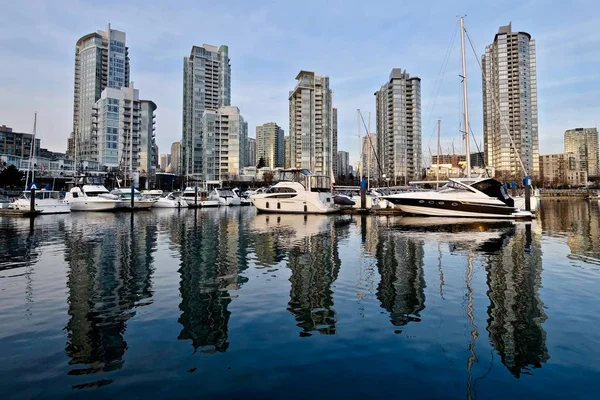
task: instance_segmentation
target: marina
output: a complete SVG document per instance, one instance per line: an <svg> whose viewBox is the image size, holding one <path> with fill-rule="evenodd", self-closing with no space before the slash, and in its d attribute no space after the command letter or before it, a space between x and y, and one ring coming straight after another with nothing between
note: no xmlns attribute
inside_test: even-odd
<svg viewBox="0 0 600 400"><path fill-rule="evenodd" d="M75 213L26 219L0 216L0 351L1 393L10 393L9 398L204 397L272 397L278 393L287 398L306 398L317 392L324 397L391 397L398 393L397 377L402 377L402 390L417 398L586 398L598 388L598 342L600 266L600 210L598 202L544 200L534 221L431 218L384 215L308 215L258 213L254 207L158 209L139 213Z"/></svg>

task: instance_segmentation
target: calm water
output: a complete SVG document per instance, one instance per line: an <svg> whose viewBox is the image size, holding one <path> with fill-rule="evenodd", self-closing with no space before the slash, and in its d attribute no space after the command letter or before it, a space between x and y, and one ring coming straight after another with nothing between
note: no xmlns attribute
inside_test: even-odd
<svg viewBox="0 0 600 400"><path fill-rule="evenodd" d="M3 398L190 398L481 398L588 398L596 396L600 387L600 217L598 203L544 201L540 217L531 224L465 222L445 225L438 220L392 217L257 215L254 209L164 210L135 214L80 214L39 217L35 221L0 218L0 392Z"/></svg>

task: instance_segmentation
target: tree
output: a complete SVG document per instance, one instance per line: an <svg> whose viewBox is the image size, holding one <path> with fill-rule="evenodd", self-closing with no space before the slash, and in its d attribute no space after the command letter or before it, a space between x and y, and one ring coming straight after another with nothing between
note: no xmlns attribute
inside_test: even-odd
<svg viewBox="0 0 600 400"><path fill-rule="evenodd" d="M274 176L273 172L269 171L267 171L263 173L263 180L265 184L269 185L272 183Z"/></svg>
<svg viewBox="0 0 600 400"><path fill-rule="evenodd" d="M257 169L264 168L266 166L265 161L263 157L260 157L260 158L257 165Z"/></svg>
<svg viewBox="0 0 600 400"><path fill-rule="evenodd" d="M16 187L21 186L24 175L18 168L13 165L11 165L6 168L0 172L0 186L9 187Z"/></svg>

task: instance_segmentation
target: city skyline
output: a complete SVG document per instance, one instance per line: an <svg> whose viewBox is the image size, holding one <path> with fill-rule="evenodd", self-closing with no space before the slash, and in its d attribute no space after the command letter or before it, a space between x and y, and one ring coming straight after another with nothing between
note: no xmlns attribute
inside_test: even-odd
<svg viewBox="0 0 600 400"><path fill-rule="evenodd" d="M560 5L551 11L539 8L534 1L478 5L474 2L459 4L416 5L409 14L401 3L389 3L386 16L374 11L372 5L327 4L322 6L319 20L335 20L333 25L322 24L315 29L290 26L284 22L294 13L288 5L245 4L232 6L188 3L185 13L156 6L146 8L135 2L123 6L122 16L113 14L111 4L84 4L74 1L66 5L64 14L45 4L25 9L13 4L6 5L6 34L0 41L11 62L0 65L0 87L11 95L0 98L0 122L20 132L31 132L33 111L38 111L38 131L45 147L63 152L73 122L73 44L83 35L109 23L116 29L126 32L131 61L131 75L137 86L156 103L160 112L156 130L158 147L165 149L181 138L182 81L181 58L194 44L219 43L228 45L235 72L232 76L232 104L239 106L249 124L249 133L265 121L273 121L284 127L288 125L288 104L289 76L302 69L313 70L330 77L336 105L339 111L338 149L350 151L352 164L358 159L358 142L356 136L356 109L374 113L372 93L381 86L381 77L392 68L403 68L422 79L422 152L435 151L434 127L437 119L442 118L442 146L445 152L453 140L458 153L461 148L458 131L459 46L455 40L441 89L435 97L435 82L455 27L457 14L467 14L466 27L474 42L477 58L467 49L470 115L476 142L481 146L483 136L481 86L481 74L477 62L499 27L511 22L515 30L529 32L536 40L538 85L540 154L561 152L564 131L573 127L596 127L600 106L596 103L594 90L600 78L594 67L599 57L593 50L598 40L593 13L586 12L594 3L582 0L575 5ZM205 12L215 16L200 28L189 23ZM392 45L387 38L405 36L409 33L426 33ZM365 61L363 48L370 48L374 55ZM354 28L360 25L370 28L368 36ZM140 17L137 23L126 17L134 11ZM226 22L230 30L215 29Z"/></svg>

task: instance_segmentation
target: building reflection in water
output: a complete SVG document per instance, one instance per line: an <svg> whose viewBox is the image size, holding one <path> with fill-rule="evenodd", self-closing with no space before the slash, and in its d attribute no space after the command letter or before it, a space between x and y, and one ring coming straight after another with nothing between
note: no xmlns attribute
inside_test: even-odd
<svg viewBox="0 0 600 400"><path fill-rule="evenodd" d="M426 286L423 269L423 259L424 255L423 242L406 236L398 236L389 231L382 231L378 238L376 249L377 266L381 279L377 289L377 297L385 310L390 313L390 321L395 326L403 326L412 321L420 321L420 313L425 307L425 295L424 290Z"/></svg>
<svg viewBox="0 0 600 400"><path fill-rule="evenodd" d="M156 244L156 228L151 214L142 214L133 216L129 214L104 214L86 213L72 217L72 230L65 237L65 259L69 266L67 281L69 293L68 298L70 319L66 327L68 334L66 351L70 359L69 364L75 367L69 371L69 375L83 375L107 372L121 368L127 347L124 337L127 321L135 315L135 308L148 304L152 294L153 254ZM75 386L77 388L99 386L112 382L103 378L94 382Z"/></svg>
<svg viewBox="0 0 600 400"><path fill-rule="evenodd" d="M246 255L247 239L243 237L242 219L232 215L241 211L236 208L223 208L212 212L201 210L192 210L185 219L181 219L180 238L181 263L179 271L181 278L180 286L181 300L180 307L181 315L178 321L183 327L177 339L182 340L191 340L195 352L199 349L202 353L225 352L228 348L228 325L231 312L227 309L232 300L230 292L238 289L248 279L240 275L247 267Z"/></svg>
<svg viewBox="0 0 600 400"><path fill-rule="evenodd" d="M541 234L533 229L531 224L518 224L513 236L504 241L502 248L498 252L489 254L486 268L487 274L488 294L490 301L488 312L488 324L487 328L492 345L500 354L502 362L515 377L519 377L522 373L528 373L531 368L540 368L549 358L546 342L546 333L542 326L547 317L544 311L544 306L539 296L542 269Z"/></svg>
<svg viewBox="0 0 600 400"><path fill-rule="evenodd" d="M600 214L599 209L600 203L597 201L560 200L562 201L546 201L543 206L541 215L543 228L544 233L550 235L562 235L567 234L567 244L571 250L570 259L585 261L587 263L600 264Z"/></svg>
<svg viewBox="0 0 600 400"><path fill-rule="evenodd" d="M336 334L336 314L334 308L332 285L337 278L341 264L338 252L338 241L348 233L350 218L322 216L318 215L273 215L257 214L252 221L252 230L264 236L260 242L255 242L257 254L266 254L269 250L258 247L265 244L273 245L275 249L287 252L288 266L292 273L290 279L291 285L288 309L294 316L301 331L300 336L310 336L315 332L323 334Z"/></svg>

